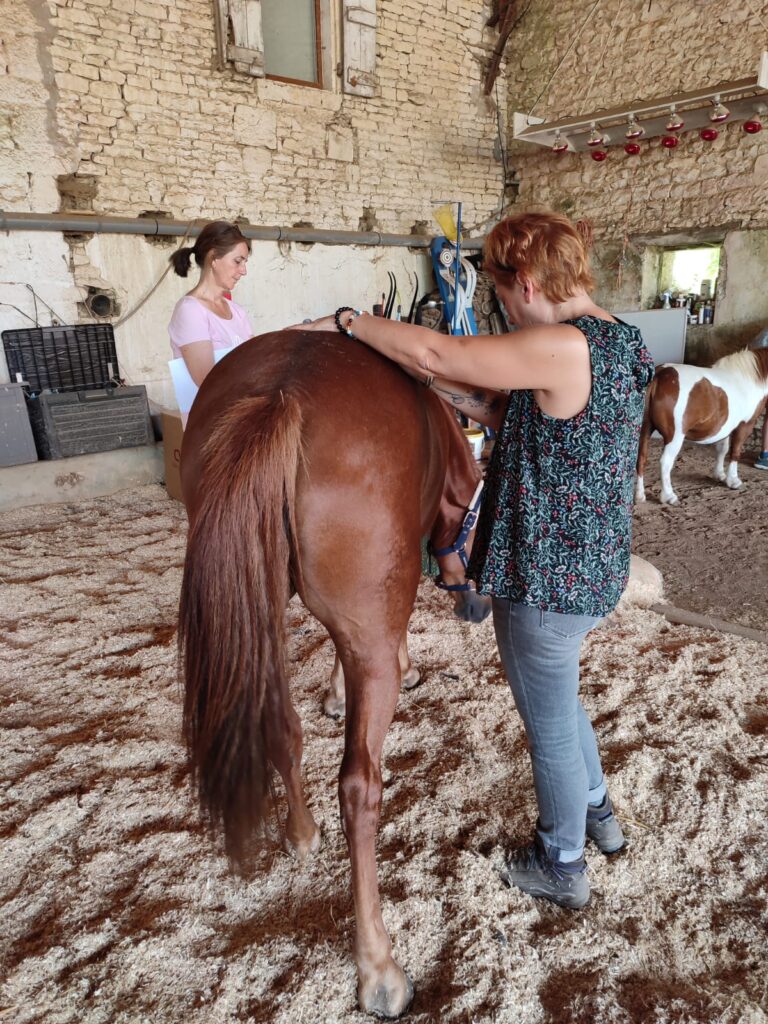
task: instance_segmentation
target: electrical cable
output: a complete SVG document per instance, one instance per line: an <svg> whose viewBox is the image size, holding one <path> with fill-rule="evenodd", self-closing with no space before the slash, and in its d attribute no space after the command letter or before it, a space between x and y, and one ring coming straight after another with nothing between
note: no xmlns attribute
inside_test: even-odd
<svg viewBox="0 0 768 1024"><path fill-rule="evenodd" d="M30 316L18 307L13 304L1 301L0 302L0 306L4 306L9 308L13 308L15 311L23 316L37 327L39 326L38 322L34 318Z"/></svg>
<svg viewBox="0 0 768 1024"><path fill-rule="evenodd" d="M37 307L36 300L39 299L40 301L60 324L64 324L65 320L40 296L36 293L34 289L30 284L26 283L25 286L31 293L35 302L35 308L36 326L39 326L39 319L37 316Z"/></svg>
<svg viewBox="0 0 768 1024"><path fill-rule="evenodd" d="M558 64L544 87L535 100L526 116L528 122L530 125L530 118L534 110L551 85L560 69L578 41L584 29L592 17L598 6L601 4L602 0L596 0L578 31L574 36L564 55Z"/></svg>
<svg viewBox="0 0 768 1024"><path fill-rule="evenodd" d="M602 70L606 51L609 40L614 39L614 31L620 15L624 0L619 0L615 16L606 35L598 60L595 62L593 74L584 92L584 102L581 109L580 114L583 115L587 108L587 102L592 88L598 73Z"/></svg>

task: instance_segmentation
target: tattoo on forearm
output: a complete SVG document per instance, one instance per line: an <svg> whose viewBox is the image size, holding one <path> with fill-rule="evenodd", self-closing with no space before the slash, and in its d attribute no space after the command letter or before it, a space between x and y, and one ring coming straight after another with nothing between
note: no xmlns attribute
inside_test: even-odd
<svg viewBox="0 0 768 1024"><path fill-rule="evenodd" d="M502 404L501 396L503 392L486 391L481 389L467 392L457 391L448 387L442 386L436 382L433 386L433 390L437 391L448 398L453 405L459 409L480 410L488 415L492 415L500 409Z"/></svg>

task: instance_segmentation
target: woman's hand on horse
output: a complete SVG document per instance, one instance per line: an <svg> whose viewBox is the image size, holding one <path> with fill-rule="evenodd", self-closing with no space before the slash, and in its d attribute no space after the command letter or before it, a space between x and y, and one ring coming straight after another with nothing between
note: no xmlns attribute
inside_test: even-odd
<svg viewBox="0 0 768 1024"><path fill-rule="evenodd" d="M313 321L292 325L286 328L286 330L321 331L337 331L334 315L325 316Z"/></svg>

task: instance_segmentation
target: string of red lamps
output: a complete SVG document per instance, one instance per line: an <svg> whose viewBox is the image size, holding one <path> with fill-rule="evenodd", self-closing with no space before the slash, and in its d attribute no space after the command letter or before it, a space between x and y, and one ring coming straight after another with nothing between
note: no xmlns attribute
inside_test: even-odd
<svg viewBox="0 0 768 1024"><path fill-rule="evenodd" d="M717 126L728 120L730 112L722 102L718 94L712 100L713 108L709 116L710 124L699 130L699 137L706 142L712 142L718 138L719 132ZM661 145L670 151L678 146L685 122L672 103L669 109L669 117L665 125L666 133L661 138ZM623 150L630 156L638 156L641 151L640 141L645 134L645 129L638 121L635 114L630 113L624 134L626 139ZM593 121L586 142L593 160L601 162L607 158L606 146L609 140L608 133L600 129L597 122ZM759 133L763 127L762 119L768 111L764 104L757 104L753 113L742 124L743 131L751 135ZM570 147L560 131L556 130L551 149L558 154L568 151Z"/></svg>

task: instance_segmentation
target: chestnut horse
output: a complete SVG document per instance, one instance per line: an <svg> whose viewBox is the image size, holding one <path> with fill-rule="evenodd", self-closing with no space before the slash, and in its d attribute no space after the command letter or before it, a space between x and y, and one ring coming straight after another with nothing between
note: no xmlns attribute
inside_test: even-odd
<svg viewBox="0 0 768 1024"><path fill-rule="evenodd" d="M712 367L704 368L683 364L663 364L657 367L655 375L646 395L646 406L637 459L636 501L645 501L644 474L649 439L653 430L659 431L664 443L661 461L661 503L673 505L680 502L671 485L671 470L685 439L701 444L717 443L715 477L733 489L739 489L738 461L744 441L751 432L760 413L765 409L768 392L768 349L745 349L717 360ZM729 464L726 472L724 464L727 451Z"/></svg>
<svg viewBox="0 0 768 1024"><path fill-rule="evenodd" d="M446 547L458 532L481 475L452 411L387 359L339 334L292 331L265 335L239 346L209 373L195 401L184 436L181 476L189 529L180 606L179 642L186 688L185 729L194 782L204 814L213 828L222 827L230 860L242 865L263 821L272 765L284 780L287 797L286 843L300 858L317 851L320 832L306 803L301 780L302 732L289 695L284 622L285 606L294 592L329 631L342 666L346 707L345 742L339 780L342 823L350 854L356 919L355 955L360 1008L385 1017L398 1017L412 1001L413 984L394 958L380 910L375 850L382 795L380 757L407 664L405 636L421 572L420 538L428 533L435 548ZM459 591L460 613L479 622L490 603L469 590ZM440 568L455 581L463 571L457 555L446 555Z"/></svg>

